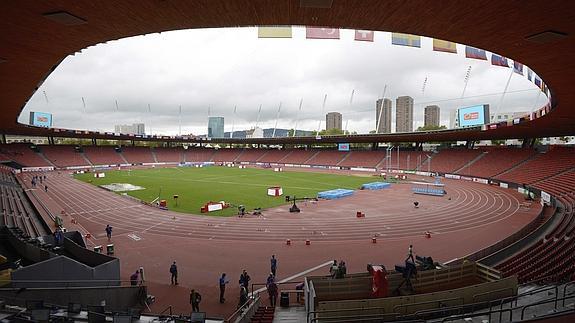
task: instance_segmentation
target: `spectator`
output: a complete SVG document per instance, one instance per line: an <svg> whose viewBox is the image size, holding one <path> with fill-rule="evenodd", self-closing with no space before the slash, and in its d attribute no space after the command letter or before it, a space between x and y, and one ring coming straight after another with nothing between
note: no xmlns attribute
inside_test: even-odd
<svg viewBox="0 0 575 323"><path fill-rule="evenodd" d="M130 283L132 286L136 286L138 284L139 276L139 270L136 270L130 277Z"/></svg>
<svg viewBox="0 0 575 323"><path fill-rule="evenodd" d="M303 292L305 284L303 281L302 283L298 284L295 288L297 292L296 293L296 302L299 303L303 297Z"/></svg>
<svg viewBox="0 0 575 323"><path fill-rule="evenodd" d="M268 277L266 282L266 286L270 284L275 282L275 278L273 274L274 273L270 273Z"/></svg>
<svg viewBox="0 0 575 323"><path fill-rule="evenodd" d="M240 276L239 282L241 286L244 286L248 291L249 289L249 282L251 279L246 270L244 269L242 272L242 274Z"/></svg>
<svg viewBox="0 0 575 323"><path fill-rule="evenodd" d="M331 277L334 278L336 277L338 269L338 265L337 260L334 260L330 268L330 270L329 272Z"/></svg>
<svg viewBox="0 0 575 323"><path fill-rule="evenodd" d="M176 261L175 260L171 266L170 265L171 280L171 284L174 285L178 285L178 280L177 282L178 276L178 271L176 263Z"/></svg>
<svg viewBox="0 0 575 323"><path fill-rule="evenodd" d="M224 297L226 284L230 283L228 282L230 281L226 279L226 274L224 273L223 272L219 280L220 294L219 302L222 303L226 302Z"/></svg>
<svg viewBox="0 0 575 323"><path fill-rule="evenodd" d="M276 276L277 264L277 258L276 260L275 255L272 255L272 259L271 257L270 262L271 272L274 277Z"/></svg>
<svg viewBox="0 0 575 323"><path fill-rule="evenodd" d="M192 289L190 293L190 303L192 306L192 312L200 312L199 305L201 301L201 295L193 289Z"/></svg>

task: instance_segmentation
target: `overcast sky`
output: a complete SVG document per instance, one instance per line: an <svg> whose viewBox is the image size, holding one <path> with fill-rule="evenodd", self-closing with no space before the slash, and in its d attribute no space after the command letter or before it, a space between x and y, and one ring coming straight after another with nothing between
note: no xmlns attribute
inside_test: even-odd
<svg viewBox="0 0 575 323"><path fill-rule="evenodd" d="M364 134L375 129L375 102L387 86L386 97L392 98L395 114L395 97L408 94L414 98L415 129L423 124L423 108L430 103L441 107L441 124L449 126L450 111L460 107L486 103L491 105L491 112L529 111L544 104L545 98L526 77L514 73L502 105L501 96L510 74L510 68L492 66L490 62L465 58L463 45L458 45L458 55L432 51L432 39L423 38L421 49L391 45L391 33L376 31L374 43L353 41L353 30L342 30L340 40L305 39L304 27L293 27L293 39L257 39L257 28L202 29L169 32L128 38L94 46L66 58L33 96L18 120L26 124L29 110L53 113L53 127L113 131L114 124L146 123L146 133L174 135L179 133L179 108L181 104L182 134L206 134L208 110L212 116L225 116L225 131L245 129L255 127L260 103L262 107L259 127L274 127L279 104L282 104L277 128L294 128L301 97L304 102L299 116L298 129L317 130L320 119L322 130L325 126L325 113L335 110L343 114L343 127ZM460 99L468 66L472 68L464 99ZM324 111L322 105L325 93L328 97ZM350 105L352 90L356 92ZM426 77L425 92L421 91ZM82 96L87 104L84 110Z"/></svg>

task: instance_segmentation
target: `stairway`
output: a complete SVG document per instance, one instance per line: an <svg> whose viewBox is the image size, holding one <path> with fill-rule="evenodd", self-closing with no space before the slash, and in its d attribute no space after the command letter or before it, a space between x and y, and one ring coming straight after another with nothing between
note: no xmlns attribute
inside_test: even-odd
<svg viewBox="0 0 575 323"><path fill-rule="evenodd" d="M492 178L496 178L509 172L512 171L521 166L527 162L539 157L541 153L535 153L530 157L524 160L512 167L493 176L492 177Z"/></svg>
<svg viewBox="0 0 575 323"><path fill-rule="evenodd" d="M271 307L264 306L260 306L257 310L252 317L250 322L253 323L272 323L274 319L275 308Z"/></svg>
<svg viewBox="0 0 575 323"><path fill-rule="evenodd" d="M48 165L53 167L56 168L56 165L54 164L48 159L43 155L44 154L40 152L36 152L37 155L45 161Z"/></svg>
<svg viewBox="0 0 575 323"><path fill-rule="evenodd" d="M459 172L467 169L477 161L482 158L488 153L484 151L478 156L461 167L454 172L452 173L457 174L459 174Z"/></svg>

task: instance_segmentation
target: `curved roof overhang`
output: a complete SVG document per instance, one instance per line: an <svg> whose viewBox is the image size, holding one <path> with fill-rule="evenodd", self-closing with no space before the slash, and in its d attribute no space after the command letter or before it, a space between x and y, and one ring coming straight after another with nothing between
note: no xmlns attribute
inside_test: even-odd
<svg viewBox="0 0 575 323"><path fill-rule="evenodd" d="M78 1L68 0L36 1L28 0L3 4L0 13L0 97L0 132L7 134L146 140L125 136L120 137L104 134L54 133L51 129L34 128L19 124L17 119L26 103L42 82L66 56L93 45L130 36L181 29L267 25L301 25L402 32L448 40L489 50L522 62L537 72L553 92L553 109L545 116L522 124L483 131L479 129L418 133L379 135L360 135L352 137L323 137L322 142L364 142L443 141L541 137L575 135L575 94L572 83L575 67L573 56L575 24L572 14L575 10L575 2L566 1L528 2L484 0L475 1L375 0L197 0L193 1L173 0ZM316 138L263 139L219 140L223 142L258 143L317 142ZM328 8L308 7L312 3L327 4ZM540 34L550 31L559 32L554 34ZM166 141L191 141L178 139Z"/></svg>

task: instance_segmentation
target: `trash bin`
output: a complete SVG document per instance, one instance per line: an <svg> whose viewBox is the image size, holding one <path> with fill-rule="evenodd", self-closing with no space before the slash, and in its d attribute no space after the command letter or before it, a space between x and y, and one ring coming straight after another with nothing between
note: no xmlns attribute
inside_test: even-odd
<svg viewBox="0 0 575 323"><path fill-rule="evenodd" d="M283 307L289 307L289 293L285 292L281 292L280 301L280 306Z"/></svg>

